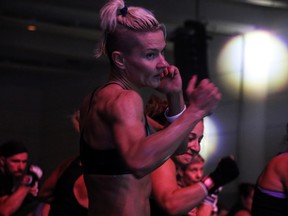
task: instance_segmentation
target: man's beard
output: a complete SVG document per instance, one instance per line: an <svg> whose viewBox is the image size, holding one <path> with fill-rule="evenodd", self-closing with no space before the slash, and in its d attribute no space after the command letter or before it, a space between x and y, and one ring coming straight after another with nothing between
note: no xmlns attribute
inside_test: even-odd
<svg viewBox="0 0 288 216"><path fill-rule="evenodd" d="M22 179L24 175L24 171L18 171L16 172L15 172L11 174L14 180L17 181L23 180Z"/></svg>

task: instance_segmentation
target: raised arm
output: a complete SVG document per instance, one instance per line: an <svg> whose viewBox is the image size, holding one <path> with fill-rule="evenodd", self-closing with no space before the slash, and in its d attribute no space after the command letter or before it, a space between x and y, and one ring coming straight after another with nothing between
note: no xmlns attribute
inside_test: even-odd
<svg viewBox="0 0 288 216"><path fill-rule="evenodd" d="M0 215L10 215L14 213L19 209L23 202L25 198L29 193L31 189L32 188L28 185L23 184L13 193L10 195L5 195L1 197L0 198Z"/></svg>
<svg viewBox="0 0 288 216"><path fill-rule="evenodd" d="M197 183L190 186L184 188L180 188L177 184L176 175L176 170L173 160L169 159L159 168L152 172L151 176L152 180L152 186L153 196L161 207L170 215L180 215L189 212L193 208L199 205L206 196L207 195L207 191L202 183Z"/></svg>
<svg viewBox="0 0 288 216"><path fill-rule="evenodd" d="M194 126L205 116L211 113L216 106L221 97L216 87L207 80L202 81L198 87L194 89L196 78L193 78L190 83L190 87L188 92L191 104L186 109L179 117L168 126L162 130L149 136L145 136L145 131L143 125L143 116L144 114L142 98L135 91L126 91L117 97L117 100L113 102L113 106L106 107L113 117L113 131L115 142L130 168L135 171L135 175L141 177L147 174L157 168L175 152Z"/></svg>

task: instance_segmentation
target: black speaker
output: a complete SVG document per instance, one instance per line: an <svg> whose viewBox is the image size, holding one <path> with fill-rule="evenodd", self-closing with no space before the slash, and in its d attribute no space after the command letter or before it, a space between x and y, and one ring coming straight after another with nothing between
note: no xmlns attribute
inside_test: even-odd
<svg viewBox="0 0 288 216"><path fill-rule="evenodd" d="M198 76L198 80L197 85L203 78L209 78L209 75L207 61L207 40L208 38L206 34L206 30L205 25L197 21L188 20L190 21L185 21L184 26L178 28L174 31L171 39L174 44L174 62L179 69L182 77L183 87L184 94L189 80L194 74Z"/></svg>

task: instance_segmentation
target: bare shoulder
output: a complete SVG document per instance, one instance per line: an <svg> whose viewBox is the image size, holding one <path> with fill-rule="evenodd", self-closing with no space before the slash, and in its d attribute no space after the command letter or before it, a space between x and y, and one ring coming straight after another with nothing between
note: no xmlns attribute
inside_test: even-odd
<svg viewBox="0 0 288 216"><path fill-rule="evenodd" d="M142 98L137 92L130 90L123 90L118 92L111 97L106 102L108 103L105 103L103 108L105 112L109 112L110 110L110 116L114 116L117 120L118 119L122 117L125 118L128 116L132 117L132 116L136 115L137 116L143 116L144 109L143 106L143 102Z"/></svg>
<svg viewBox="0 0 288 216"><path fill-rule="evenodd" d="M280 154L272 158L268 163L266 167L260 176L258 183L261 187L271 190L278 191L283 191L285 187L287 191L288 189L288 171L287 173L288 167L288 154L286 153L284 154Z"/></svg>
<svg viewBox="0 0 288 216"><path fill-rule="evenodd" d="M286 181L288 185L288 172L287 174L288 166L288 153L284 153L279 155L278 155L273 158L270 162L271 165L277 174L286 180Z"/></svg>
<svg viewBox="0 0 288 216"><path fill-rule="evenodd" d="M176 167L174 163L171 159L168 159L165 163L151 173L152 183L153 193L155 193L157 197L161 197L166 195L164 194L168 194L172 191L174 191L178 189L176 175ZM162 180L166 179L165 180L165 181Z"/></svg>
<svg viewBox="0 0 288 216"><path fill-rule="evenodd" d="M288 153L282 153L284 154L280 154L274 157L270 160L269 165L275 168L275 169L279 169L281 170L288 167Z"/></svg>
<svg viewBox="0 0 288 216"><path fill-rule="evenodd" d="M175 164L171 158L170 158L166 161L162 164L162 165L152 172L152 177L158 179L160 176L161 178L162 180L164 176L172 176L174 179L176 175L176 168ZM165 177L164 179L166 179Z"/></svg>
<svg viewBox="0 0 288 216"><path fill-rule="evenodd" d="M119 93L119 94L115 96L115 100L112 101L117 105L120 105L124 107L130 107L128 106L132 104L137 105L143 105L143 101L142 98L138 92L131 90L124 90L120 92Z"/></svg>
<svg viewBox="0 0 288 216"><path fill-rule="evenodd" d="M123 118L127 118L127 115L133 116L133 113L137 113L142 112L143 116L143 101L141 95L137 92L133 90L126 90L122 88L117 85L109 85L105 87L91 93L84 97L81 104L80 109L81 114L80 117L80 123L85 121L89 110L93 110L92 113L97 113L101 116L109 120L114 121Z"/></svg>

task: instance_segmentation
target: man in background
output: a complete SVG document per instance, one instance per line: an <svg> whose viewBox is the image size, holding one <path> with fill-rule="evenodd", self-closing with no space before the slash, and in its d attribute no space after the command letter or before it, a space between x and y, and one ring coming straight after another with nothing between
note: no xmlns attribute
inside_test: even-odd
<svg viewBox="0 0 288 216"><path fill-rule="evenodd" d="M28 159L28 152L26 148L22 143L14 141L10 141L3 143L0 147L0 215L16 215L26 216L32 214L37 205L38 186L38 182L42 175L42 170L38 166L32 165L28 167L27 163Z"/></svg>

